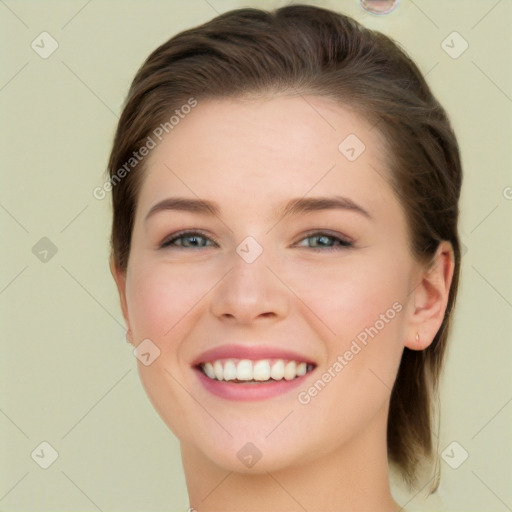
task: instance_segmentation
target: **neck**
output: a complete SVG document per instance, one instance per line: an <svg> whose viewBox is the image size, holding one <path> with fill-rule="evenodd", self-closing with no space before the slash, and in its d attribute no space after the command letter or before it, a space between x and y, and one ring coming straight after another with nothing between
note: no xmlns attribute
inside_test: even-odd
<svg viewBox="0 0 512 512"><path fill-rule="evenodd" d="M387 414L379 414L367 430L348 442L312 460L277 470L261 471L257 474L240 473L220 468L191 445L182 442L182 455L191 509L200 512L226 512L230 511L263 512L277 511L284 512L327 512L395 512L401 509L392 498L390 488L385 433Z"/></svg>

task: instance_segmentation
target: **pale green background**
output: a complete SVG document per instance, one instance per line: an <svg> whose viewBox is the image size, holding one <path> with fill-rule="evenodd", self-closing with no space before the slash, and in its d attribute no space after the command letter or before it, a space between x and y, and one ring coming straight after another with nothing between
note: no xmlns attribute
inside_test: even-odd
<svg viewBox="0 0 512 512"><path fill-rule="evenodd" d="M131 347L125 343L122 317L107 263L110 220L110 200L96 201L91 190L101 185L115 125L131 79L146 56L172 35L230 9L243 6L278 7L288 2L219 0L161 1L24 1L0 0L0 18L2 70L0 80L2 183L0 202L3 256L0 274L2 333L0 425L1 441L0 511L184 511L188 506L177 441L153 410L139 382ZM395 487L397 499L410 510L424 510L498 512L512 510L511 484L512 352L511 206L511 129L512 92L511 75L511 0L402 1L395 12L383 18L363 13L356 0L313 2L348 14L398 40L415 59L450 116L460 142L465 173L461 211L461 238L467 250L463 258L462 285L442 391L440 451L456 440L470 455L456 471L441 459L442 477L439 494L424 501L422 491L414 497ZM58 50L45 61L31 49L31 42L45 30L59 42ZM58 450L59 458L45 471L29 455L44 440ZM456 30L470 46L459 58L453 59L440 47L443 40ZM31 251L40 238L47 237L59 248L57 254L44 264Z"/></svg>

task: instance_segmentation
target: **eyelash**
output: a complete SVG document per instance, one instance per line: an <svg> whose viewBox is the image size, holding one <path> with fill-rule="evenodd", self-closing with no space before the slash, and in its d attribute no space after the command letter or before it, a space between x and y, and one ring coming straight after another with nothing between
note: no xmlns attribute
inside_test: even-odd
<svg viewBox="0 0 512 512"><path fill-rule="evenodd" d="M177 245L172 245L178 240L186 238L201 237L210 241L211 241L218 246L218 242L210 236L208 236L200 231L183 231L174 234L163 242L160 247L162 249L176 249L185 250L189 249L196 250L205 248L209 246L199 247L184 247ZM308 247L313 250L332 251L353 248L353 243L339 236L330 233L326 231L315 231L307 233L300 241L301 242L309 238L318 237L316 238L327 237L340 244L334 246L314 247Z"/></svg>

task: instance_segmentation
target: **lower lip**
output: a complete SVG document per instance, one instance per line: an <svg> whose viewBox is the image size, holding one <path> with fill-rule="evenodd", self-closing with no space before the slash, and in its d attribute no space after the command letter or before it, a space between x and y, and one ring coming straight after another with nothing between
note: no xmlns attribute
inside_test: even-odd
<svg viewBox="0 0 512 512"><path fill-rule="evenodd" d="M279 381L246 384L215 380L208 377L199 369L194 368L201 382L206 389L208 391L215 395L226 399L238 401L252 401L268 399L288 392L303 384L305 380L312 372L308 372L307 374L288 381L284 379Z"/></svg>

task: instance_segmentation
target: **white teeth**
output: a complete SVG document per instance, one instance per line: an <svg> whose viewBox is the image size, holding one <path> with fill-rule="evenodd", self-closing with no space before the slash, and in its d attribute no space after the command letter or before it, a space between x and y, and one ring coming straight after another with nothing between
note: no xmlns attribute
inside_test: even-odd
<svg viewBox="0 0 512 512"><path fill-rule="evenodd" d="M237 380L248 381L253 379L253 372L252 363L250 360L244 359L239 362L237 368Z"/></svg>
<svg viewBox="0 0 512 512"><path fill-rule="evenodd" d="M269 380L270 376L270 362L266 360L262 360L255 363L253 370L253 380L260 381L264 381Z"/></svg>
<svg viewBox="0 0 512 512"><path fill-rule="evenodd" d="M284 378L284 368L285 368L283 360L279 360L274 363L274 364L271 369L271 377L275 380L280 380Z"/></svg>
<svg viewBox="0 0 512 512"><path fill-rule="evenodd" d="M217 380L223 380L223 366L221 362L219 361L215 361L213 365L213 368L215 376Z"/></svg>
<svg viewBox="0 0 512 512"><path fill-rule="evenodd" d="M227 361L224 366L223 378L227 381L237 379L237 369L233 361Z"/></svg>
<svg viewBox="0 0 512 512"><path fill-rule="evenodd" d="M215 377L215 373L213 367L213 365L209 362L207 362L203 367L205 372L208 377L212 379Z"/></svg>
<svg viewBox="0 0 512 512"><path fill-rule="evenodd" d="M314 368L305 362L298 362L291 360L275 359L273 360L265 359L254 361L247 359L238 360L234 359L228 359L226 360L216 360L211 362L207 362L201 365L204 373L211 379L230 381L234 380L241 381L253 381L262 382L271 380L278 381L284 379L288 381L303 376Z"/></svg>
<svg viewBox="0 0 512 512"><path fill-rule="evenodd" d="M302 362L297 365L296 372L297 376L302 376L306 374L307 372L307 363L303 362Z"/></svg>
<svg viewBox="0 0 512 512"><path fill-rule="evenodd" d="M291 380L295 378L296 376L296 365L295 361L289 361L286 365L284 371L284 376L285 380Z"/></svg>

